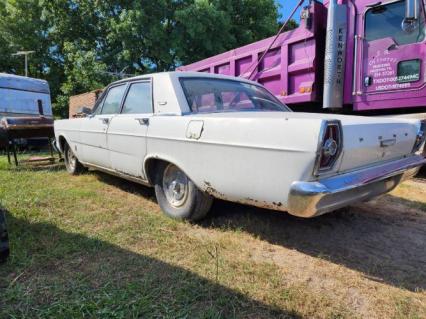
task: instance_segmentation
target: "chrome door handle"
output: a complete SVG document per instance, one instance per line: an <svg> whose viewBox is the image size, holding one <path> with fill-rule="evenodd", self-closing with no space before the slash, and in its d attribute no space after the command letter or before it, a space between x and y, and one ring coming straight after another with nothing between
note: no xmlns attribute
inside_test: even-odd
<svg viewBox="0 0 426 319"><path fill-rule="evenodd" d="M109 118L99 118L99 120L101 120L103 124L106 124L106 126L109 122Z"/></svg>
<svg viewBox="0 0 426 319"><path fill-rule="evenodd" d="M140 125L147 125L145 126L149 125L149 118L135 118L135 120L139 122Z"/></svg>

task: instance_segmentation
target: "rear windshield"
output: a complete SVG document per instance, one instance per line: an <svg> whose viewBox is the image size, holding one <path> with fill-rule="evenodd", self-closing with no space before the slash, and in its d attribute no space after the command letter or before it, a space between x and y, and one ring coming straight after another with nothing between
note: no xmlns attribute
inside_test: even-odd
<svg viewBox="0 0 426 319"><path fill-rule="evenodd" d="M207 78L181 78L180 81L185 95L192 112L199 113L225 112L230 111L289 111L289 109L263 87L243 82L232 80L215 79Z"/></svg>

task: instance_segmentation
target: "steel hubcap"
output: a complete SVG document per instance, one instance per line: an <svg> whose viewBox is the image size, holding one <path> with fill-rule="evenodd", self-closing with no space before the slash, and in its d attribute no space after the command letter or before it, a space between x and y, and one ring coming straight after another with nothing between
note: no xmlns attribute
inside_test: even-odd
<svg viewBox="0 0 426 319"><path fill-rule="evenodd" d="M67 156L69 168L73 170L75 168L76 162L76 158L74 154L71 149L72 148L68 148Z"/></svg>
<svg viewBox="0 0 426 319"><path fill-rule="evenodd" d="M169 203L174 207L180 207L185 204L188 194L188 179L184 173L180 169L173 165L169 165L164 171L163 180L163 187L165 195Z"/></svg>

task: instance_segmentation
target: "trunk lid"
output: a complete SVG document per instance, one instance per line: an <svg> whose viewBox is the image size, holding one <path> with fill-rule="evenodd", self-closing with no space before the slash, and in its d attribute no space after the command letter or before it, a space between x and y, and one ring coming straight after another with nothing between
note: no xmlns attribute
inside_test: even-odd
<svg viewBox="0 0 426 319"><path fill-rule="evenodd" d="M387 161L403 157L411 153L415 142L416 136L418 130L417 121L391 118L358 118L346 117L340 119L343 127L343 150L340 165L336 168L340 171L345 171L359 167L366 166L374 163Z"/></svg>

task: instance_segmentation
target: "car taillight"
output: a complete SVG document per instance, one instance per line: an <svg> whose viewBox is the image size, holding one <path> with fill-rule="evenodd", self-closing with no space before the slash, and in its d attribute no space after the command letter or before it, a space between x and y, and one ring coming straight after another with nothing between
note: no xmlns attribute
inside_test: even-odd
<svg viewBox="0 0 426 319"><path fill-rule="evenodd" d="M414 153L420 150L420 148L425 140L426 136L424 132L423 131L419 131L416 136L416 141L414 142L413 153Z"/></svg>
<svg viewBox="0 0 426 319"><path fill-rule="evenodd" d="M319 147L317 160L316 171L317 174L331 169L339 156L342 149L342 131L340 121L327 121L322 131L322 136Z"/></svg>
<svg viewBox="0 0 426 319"><path fill-rule="evenodd" d="M414 153L420 150L421 147L425 141L426 137L426 132L425 134L426 128L426 121L425 121L423 122L422 122L418 131L416 135L415 143L414 144L413 150L412 152Z"/></svg>

